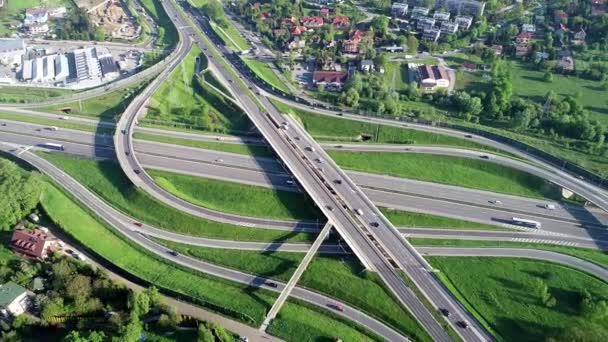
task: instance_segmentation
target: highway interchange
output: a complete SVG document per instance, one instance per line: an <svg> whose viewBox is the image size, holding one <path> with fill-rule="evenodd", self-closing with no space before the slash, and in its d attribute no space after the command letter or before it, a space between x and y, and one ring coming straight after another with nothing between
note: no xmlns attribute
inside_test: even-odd
<svg viewBox="0 0 608 342"><path fill-rule="evenodd" d="M406 271L436 307L449 307L454 314L448 320L452 325L458 320L468 320L472 327L457 332L467 341L492 339L437 281L424 260L401 235L383 216L371 202L394 208L422 211L434 208L442 215L465 218L475 221L488 221L489 211L516 211L547 220L553 232L570 236L555 235L554 239L578 239L592 248L595 240L601 245L602 229L581 229L578 224L606 224L605 214L570 208L551 211L541 210L531 200L451 187L351 172L345 174L309 135L294 122L280 114L263 95L256 104L237 84L229 82L233 92L262 134L306 192L311 195L354 252L368 268L376 270L405 306L409 308L435 340L450 340L444 331L395 273L394 266ZM67 152L110 158L118 156L119 162L130 179L158 199L183 211L222 222L287 229L314 229L318 224L279 222L275 220L246 221L252 219L213 211L190 204L162 190L145 171L146 166L213 178L215 168L224 168L223 177L270 187L286 188L284 180L291 176L274 160L263 161L249 157L134 140L130 138L137 119L148 98L187 52L191 38L205 50L214 48L198 37L174 8L174 2L162 1L163 5L181 31L182 39L167 67L131 104L119 122L114 145L109 137L100 137L87 133L63 130L53 132L55 139L65 145ZM517 168L528 170L578 193L602 208L608 208L604 191L521 152L501 145L500 148L542 164L543 168L499 156L492 156L491 161L510 165L520 163ZM89 191L41 158L14 146L36 145L32 141L49 141L44 130L29 134L9 132L2 126L0 140L14 143L9 149L46 173L71 192L84 194ZM106 204L90 197L80 200L123 234L158 255L167 258L166 249L148 240L134 229L131 218L122 217ZM207 273L264 287L264 280L235 272L178 255L172 261L193 268L199 267ZM349 307L343 314L373 330L389 340L404 339L389 328L370 318L362 322L360 314ZM460 208L455 201L466 193L467 203L459 205L469 208L467 212L487 212L480 218L449 213L445 207ZM429 147L414 147L404 153L418 152L462 155L473 153L472 157L479 158L479 152L437 150ZM601 276L601 270L562 260L557 261ZM493 254L486 250L487 255L515 254L526 257L528 250L498 251ZM322 179L342 179L344 187L328 187ZM424 253L460 255L458 251L418 249ZM503 206L493 209L486 198L490 195L501 199ZM221 63L215 66L224 80L233 78ZM552 255L530 253L530 258L560 259ZM323 158L323 172L310 161L314 158ZM369 146L349 145L340 149L367 150ZM283 246L251 246L245 249L279 249ZM420 201L425 203L418 208L399 205ZM369 222L380 222L381 229L370 230ZM144 227L145 234L158 233L158 228ZM395 188L396 183L407 194L385 190ZM376 146L375 150L394 150L394 146ZM433 193L440 191L442 198L424 198ZM330 246L322 246L326 252L341 252ZM265 176L251 182L253 172ZM326 306L328 300L324 298L314 304ZM554 226L565 225L564 231L554 231ZM485 232L494 234L530 234L505 232ZM247 85L253 89L256 85L244 78ZM354 214L353 209L362 209L363 215ZM60 135L65 131L70 136L66 139ZM190 160L194 151L198 160ZM300 298L301 292L295 291L293 295ZM405 234L425 234L413 231ZM202 245L215 243L199 241ZM289 131L283 128L288 121ZM449 204L437 207L440 202ZM19 124L10 121L10 126Z"/></svg>

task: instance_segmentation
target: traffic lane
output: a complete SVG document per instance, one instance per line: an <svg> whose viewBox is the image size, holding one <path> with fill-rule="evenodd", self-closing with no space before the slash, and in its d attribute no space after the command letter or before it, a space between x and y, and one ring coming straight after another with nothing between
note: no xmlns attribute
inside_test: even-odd
<svg viewBox="0 0 608 342"><path fill-rule="evenodd" d="M510 242L539 244L558 245L572 247L595 249L604 250L608 250L608 241L599 241L591 239L580 238L565 236L548 236L533 232L511 232L489 231L465 230L460 230L449 228L413 228L403 227L398 229L401 234L406 238L424 238L428 239L461 240L504 241Z"/></svg>
<svg viewBox="0 0 608 342"><path fill-rule="evenodd" d="M529 232L530 228L521 227L511 224L512 215L499 210L479 207L438 200L429 200L424 198L401 194L398 194L377 190L366 189L366 193L372 201L384 207L408 211L408 210L465 220L482 223L503 225L510 228L518 228ZM542 226L539 234L560 234L591 239L600 241L608 239L608 230L599 228L583 228L577 224L570 223L551 219L525 215L517 215L522 218L540 222Z"/></svg>
<svg viewBox="0 0 608 342"><path fill-rule="evenodd" d="M37 150L52 151L56 152L56 150L47 149L42 146L45 142L59 144L64 146L64 151L62 152L73 154L96 158L113 159L115 158L115 153L112 147L101 146L71 142L49 138L34 137L10 132L0 131L0 141L3 141L18 144L24 147L32 147Z"/></svg>
<svg viewBox="0 0 608 342"><path fill-rule="evenodd" d="M285 173L286 171L276 159L272 158L258 157L254 157L219 151L211 150L204 150L199 148L184 146L177 146L169 144L142 140L135 140L133 144L135 151L139 151L162 156L169 156L186 160L206 162L211 162L228 165L237 165L254 170L260 170L271 173Z"/></svg>
<svg viewBox="0 0 608 342"><path fill-rule="evenodd" d="M564 254L548 251L519 248L468 248L446 247L419 247L418 250L425 255L442 256L475 257L485 256L488 257L508 257L534 259L553 262L564 265L586 272L608 282L608 269L590 262L571 256Z"/></svg>
<svg viewBox="0 0 608 342"><path fill-rule="evenodd" d="M28 152L17 155L47 174L68 191L73 194L86 206L92 210L121 234L147 250L170 262L174 262L198 271L259 288L277 292L281 290L284 284L268 279L232 270L180 255L173 256L167 248L146 238L133 228L130 220L125 221L117 211L110 207L69 176L43 159ZM346 305L339 303L349 310L344 310L341 315L360 323L382 336L389 339L403 340L403 337L390 328L376 320ZM325 308L332 304L334 305L339 302L305 289L300 289L293 293L294 297L304 300L318 306ZM2 145L3 150L10 152L13 148ZM274 281L277 287L271 286Z"/></svg>

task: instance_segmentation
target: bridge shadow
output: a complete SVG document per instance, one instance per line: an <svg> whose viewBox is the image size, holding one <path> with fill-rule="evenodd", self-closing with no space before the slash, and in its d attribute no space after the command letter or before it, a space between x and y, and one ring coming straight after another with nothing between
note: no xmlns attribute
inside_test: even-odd
<svg viewBox="0 0 608 342"><path fill-rule="evenodd" d="M563 205L564 209L570 213L573 217L581 222L578 226L585 231L588 237L593 240L596 246L603 251L608 251L608 213L603 212L602 210L598 208L594 211L590 210L590 206Z"/></svg>

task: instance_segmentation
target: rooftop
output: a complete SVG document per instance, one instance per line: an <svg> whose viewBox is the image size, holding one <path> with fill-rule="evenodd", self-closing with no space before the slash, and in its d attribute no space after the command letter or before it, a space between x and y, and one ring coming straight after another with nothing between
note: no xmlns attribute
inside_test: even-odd
<svg viewBox="0 0 608 342"><path fill-rule="evenodd" d="M27 291L25 288L13 282L9 282L0 286L0 307L4 307L12 303L15 299Z"/></svg>

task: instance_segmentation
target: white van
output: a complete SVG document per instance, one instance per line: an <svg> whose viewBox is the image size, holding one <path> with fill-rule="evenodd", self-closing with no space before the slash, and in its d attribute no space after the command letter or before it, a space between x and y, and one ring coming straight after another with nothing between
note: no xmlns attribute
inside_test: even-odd
<svg viewBox="0 0 608 342"><path fill-rule="evenodd" d="M546 204L545 203L544 208L548 210L552 210L556 209L556 206L553 204Z"/></svg>

